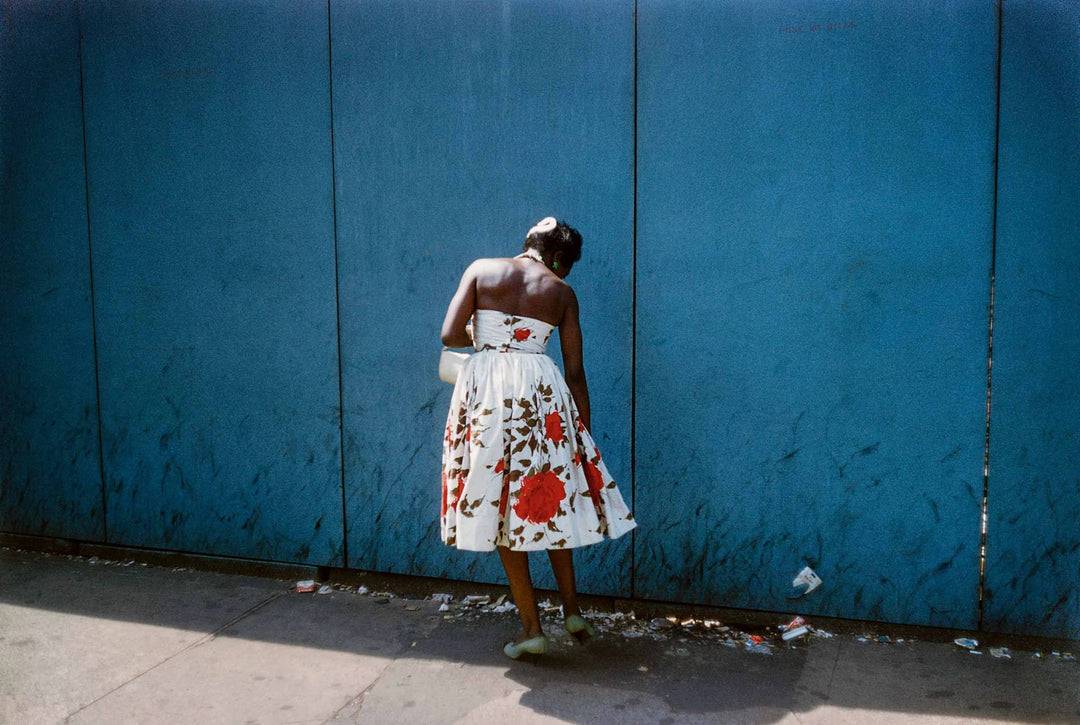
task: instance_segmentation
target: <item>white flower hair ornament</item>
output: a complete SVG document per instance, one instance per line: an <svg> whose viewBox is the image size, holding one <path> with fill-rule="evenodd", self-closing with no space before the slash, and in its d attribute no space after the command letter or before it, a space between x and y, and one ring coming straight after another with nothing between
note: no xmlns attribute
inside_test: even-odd
<svg viewBox="0 0 1080 725"><path fill-rule="evenodd" d="M529 231L527 236L531 236L535 233L546 233L555 229L557 225L557 220L553 217L549 216L536 223Z"/></svg>

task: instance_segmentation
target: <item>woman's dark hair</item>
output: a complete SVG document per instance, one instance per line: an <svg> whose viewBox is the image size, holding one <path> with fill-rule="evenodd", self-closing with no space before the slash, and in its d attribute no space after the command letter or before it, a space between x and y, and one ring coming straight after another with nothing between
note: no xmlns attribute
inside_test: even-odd
<svg viewBox="0 0 1080 725"><path fill-rule="evenodd" d="M534 249L540 252L542 256L549 257L560 253L560 258L565 265L571 265L578 261L581 256L582 237L579 232L562 221L558 221L553 228L546 230L540 230L536 228L545 226L543 221L532 229L525 239L523 250Z"/></svg>

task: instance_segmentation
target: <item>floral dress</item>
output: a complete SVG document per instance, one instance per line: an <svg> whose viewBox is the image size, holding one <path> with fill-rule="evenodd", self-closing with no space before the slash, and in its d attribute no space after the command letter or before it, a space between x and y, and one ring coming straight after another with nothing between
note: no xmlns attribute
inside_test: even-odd
<svg viewBox="0 0 1080 725"><path fill-rule="evenodd" d="M541 320L489 310L476 310L473 321L475 353L464 363L453 392L443 443L442 470L441 536L445 543L464 550L489 551L498 545L517 550L573 548L598 542L606 536L616 538L637 526L591 437L579 419L577 407L559 369L544 350L555 327Z"/></svg>

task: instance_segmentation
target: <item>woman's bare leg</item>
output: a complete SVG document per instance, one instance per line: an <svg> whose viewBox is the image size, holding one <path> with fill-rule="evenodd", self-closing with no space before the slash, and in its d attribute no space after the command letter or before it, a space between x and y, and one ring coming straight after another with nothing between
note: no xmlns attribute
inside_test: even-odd
<svg viewBox="0 0 1080 725"><path fill-rule="evenodd" d="M580 614L579 603L578 605L574 568L572 555L573 549L551 549L547 551L562 601L564 618L576 614Z"/></svg>
<svg viewBox="0 0 1080 725"><path fill-rule="evenodd" d="M542 632L538 608L529 570L527 552L519 551L513 551L503 546L497 546L499 556L507 576L511 592L523 626L523 636L518 642L540 636Z"/></svg>

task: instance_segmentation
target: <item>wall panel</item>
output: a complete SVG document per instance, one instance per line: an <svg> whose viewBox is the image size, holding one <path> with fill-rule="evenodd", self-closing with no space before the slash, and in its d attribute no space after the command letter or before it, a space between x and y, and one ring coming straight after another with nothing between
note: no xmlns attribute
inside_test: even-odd
<svg viewBox="0 0 1080 725"><path fill-rule="evenodd" d="M988 283L991 258L995 97L996 13L992 2L644 2L639 28L639 110L637 404L638 595L666 599L958 627L975 626L985 421ZM808 562L826 581L822 589L797 605L787 601L793 576Z"/></svg>
<svg viewBox="0 0 1080 725"><path fill-rule="evenodd" d="M88 2L85 6L85 73L89 192L94 241L105 467L111 542L275 560L342 564L340 447L326 4L314 2L162 2Z"/></svg>
<svg viewBox="0 0 1080 725"><path fill-rule="evenodd" d="M74 2L27 2L20 0L0 5L0 277L0 530L99 541L105 536L102 500L93 342L93 329L80 92L78 19Z"/></svg>
<svg viewBox="0 0 1080 725"><path fill-rule="evenodd" d="M585 239L584 257L570 277L581 302L596 433L613 473L630 496L630 355L632 294L633 10L632 2L378 2L332 2L332 41L346 442L345 455L350 566L485 581L503 579L497 557L449 550L439 541L439 459L450 388L437 379L440 325L460 275L474 258L517 254L531 224L553 214L578 227ZM582 590L628 593L630 544L628 539L583 550L579 560ZM552 586L546 563L535 567L539 582Z"/></svg>
<svg viewBox="0 0 1080 725"><path fill-rule="evenodd" d="M1080 356L1080 6L1072 2L1010 1L1004 4L1002 43L1001 116L994 328L992 419L989 477L985 623L988 629L1046 636L1080 638L1080 386L1075 373Z"/></svg>

